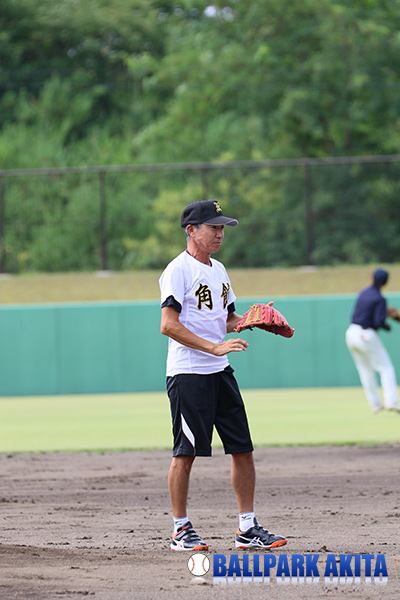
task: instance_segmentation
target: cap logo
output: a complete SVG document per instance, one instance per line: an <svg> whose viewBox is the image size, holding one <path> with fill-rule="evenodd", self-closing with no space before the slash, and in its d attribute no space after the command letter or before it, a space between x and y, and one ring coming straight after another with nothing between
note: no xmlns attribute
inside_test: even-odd
<svg viewBox="0 0 400 600"><path fill-rule="evenodd" d="M218 212L222 212L222 208L220 206L219 202L215 201L214 204L216 208L217 213Z"/></svg>

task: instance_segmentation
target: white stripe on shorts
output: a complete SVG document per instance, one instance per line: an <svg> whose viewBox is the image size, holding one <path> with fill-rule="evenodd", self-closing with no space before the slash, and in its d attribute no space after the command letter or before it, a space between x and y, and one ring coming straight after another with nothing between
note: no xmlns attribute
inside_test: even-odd
<svg viewBox="0 0 400 600"><path fill-rule="evenodd" d="M182 428L184 434L192 445L194 449L195 447L195 438L186 421L184 417L181 412L181 416Z"/></svg>

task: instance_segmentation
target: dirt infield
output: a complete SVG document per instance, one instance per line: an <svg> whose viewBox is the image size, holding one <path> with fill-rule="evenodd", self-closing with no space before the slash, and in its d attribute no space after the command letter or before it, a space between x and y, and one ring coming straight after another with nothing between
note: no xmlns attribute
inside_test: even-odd
<svg viewBox="0 0 400 600"><path fill-rule="evenodd" d="M258 448L255 452L257 472L257 515L263 526L288 537L288 545L280 549L275 555L319 554L319 563L324 565L329 555L352 554L384 554L389 578L386 584L366 580L363 573L360 581L326 582L322 571L319 581L310 583L293 580L283 584L273 577L267 582L213 584L212 568L205 577L193 577L187 567L188 554L170 552L171 521L166 476L170 461L170 451L141 452L23 455L0 455L0 599L46 600L88 598L107 600L207 598L297 599L337 598L397 600L400 596L399 518L400 514L400 488L399 477L400 445L373 447ZM212 563L213 554L244 554L234 549L234 535L238 524L236 500L229 481L230 459L217 449L212 459L199 459L195 462L190 490L189 515L199 533L210 545L209 557Z"/></svg>

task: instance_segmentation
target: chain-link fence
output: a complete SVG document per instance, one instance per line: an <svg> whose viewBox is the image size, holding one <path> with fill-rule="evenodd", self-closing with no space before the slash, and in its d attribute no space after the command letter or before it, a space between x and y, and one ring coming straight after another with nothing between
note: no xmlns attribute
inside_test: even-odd
<svg viewBox="0 0 400 600"><path fill-rule="evenodd" d="M400 259L400 155L249 161L218 163L191 163L38 169L0 170L0 272L94 270L149 268L161 268L183 248L184 240L179 224L180 213L185 205L196 200L215 198L221 203L225 214L237 217L241 222L229 244L224 244L219 254L227 266L243 267L321 265L344 263L395 262Z"/></svg>

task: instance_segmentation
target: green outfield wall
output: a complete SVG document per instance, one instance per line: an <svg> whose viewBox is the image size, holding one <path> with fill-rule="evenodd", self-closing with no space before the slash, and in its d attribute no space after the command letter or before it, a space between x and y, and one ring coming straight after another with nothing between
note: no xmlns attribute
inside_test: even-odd
<svg viewBox="0 0 400 600"><path fill-rule="evenodd" d="M165 389L165 364L168 339L160 334L160 303L155 302L129 302L6 306L0 307L0 329L2 340L0 347L0 396L160 391ZM344 339L355 297L350 295L273 298L276 308L282 312L295 329L294 337L288 339L258 330L243 332L241 336L251 344L246 352L229 354L229 358L241 388L319 387L359 385L359 379ZM381 336L392 358L399 376L400 323L393 323L392 332L380 332ZM261 298L242 298L236 301L237 312L242 313L254 302L266 300ZM400 294L386 294L390 303L400 307Z"/></svg>

